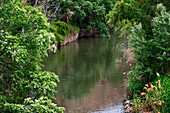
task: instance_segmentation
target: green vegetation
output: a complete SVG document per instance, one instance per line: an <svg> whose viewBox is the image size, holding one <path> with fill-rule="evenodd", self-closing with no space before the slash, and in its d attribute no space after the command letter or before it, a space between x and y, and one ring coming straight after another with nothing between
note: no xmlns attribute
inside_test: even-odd
<svg viewBox="0 0 170 113"><path fill-rule="evenodd" d="M51 24L50 29L50 31L54 33L56 38L57 38L57 39L61 44L64 40L64 36L67 35L68 35L69 31L69 27L65 22L61 22L59 21L57 22L53 22L55 23Z"/></svg>
<svg viewBox="0 0 170 113"><path fill-rule="evenodd" d="M100 36L103 37L109 37L109 29L107 25L106 24L107 20L105 18L106 14L110 11L113 6L114 2L113 0L87 0L42 0L44 1L38 0L22 0L22 3L25 4L30 5L37 8L38 9L48 18L48 20L51 24L51 29L53 33L54 33L56 37L58 42L61 43L64 41L64 37L67 37L67 35L72 35L75 30L77 31L81 34L78 36L91 35L96 33L100 33ZM65 31L67 29L62 29L62 27L58 27L56 26L56 22L62 23L62 24L66 23L65 24L64 26L68 26L70 28L77 28L75 29L76 30L71 29L71 33L67 34L64 35L57 32L60 29L61 31Z"/></svg>
<svg viewBox="0 0 170 113"><path fill-rule="evenodd" d="M1 4L0 9L0 67L1 65L0 73L0 95L0 108L2 112L34 112L38 111L55 112L59 112L64 110L64 108L56 107L57 105L52 103L50 99L54 97L54 93L56 92L57 82L59 82L58 76L54 73L45 71L41 71L41 65L42 58L48 56L47 52L48 50L52 51L56 51L56 40L60 43L64 42L64 37L71 35L74 31L78 32L82 29L88 29L91 33L96 29L100 32L102 36L108 36L108 29L105 23L106 23L105 15L111 8L113 4L111 0L107 1L102 0L96 1L87 1L83 0L79 1L67 0L25 0L2 0L0 3Z"/></svg>
<svg viewBox="0 0 170 113"><path fill-rule="evenodd" d="M53 98L53 96L56 91L55 89L59 80L58 76L54 73L45 71L41 71L41 65L42 57L47 56L47 50L54 50L57 48L51 43L55 42L55 36L51 33L47 31L48 25L46 17L40 12L36 9L30 6L22 6L20 2L10 0L6 3L1 3L0 12L0 68L0 106L1 112L11 113L20 112L35 112L39 111L39 112L43 111L50 112L59 112L65 109L61 107L57 107L57 105L51 102L50 98Z"/></svg>
<svg viewBox="0 0 170 113"><path fill-rule="evenodd" d="M65 36L70 37L68 36L72 35L73 32L79 32L79 28L74 26L70 24L64 23L66 22L56 21L58 22L53 22L50 26L50 31L54 34L56 38L59 43L63 43L64 39Z"/></svg>
<svg viewBox="0 0 170 113"><path fill-rule="evenodd" d="M108 37L109 35L109 30L107 26L106 25L106 21L105 16L111 8L112 7L114 2L111 0L89 0L52 0L49 2L48 12L52 14L56 9L58 11L56 12L54 17L49 19L51 21L57 21L59 20L64 22L68 24L69 23L73 24L80 28L81 31L86 30L88 30L90 34L96 31L96 30L104 37Z"/></svg>
<svg viewBox="0 0 170 113"><path fill-rule="evenodd" d="M169 48L169 26L169 22L168 18L170 18L170 17L169 13L165 12L166 11L164 7L160 4L159 3L157 11L160 11L160 14L158 13L157 17L153 18L152 25L152 31L153 37L149 39L148 38L146 32L144 32L144 31L141 24L137 25L136 25L132 28L131 35L129 35L130 45L134 48L133 50L136 55L135 58L140 62L138 62L136 67L134 70L134 75L137 75L135 76L139 77L141 76L143 84L147 83L155 79L156 78L155 74L158 72L162 74L166 74L168 70L169 54L170 49ZM136 82L134 81L130 83L133 83L135 89L134 90L139 89L141 89L137 87L135 88L135 86ZM139 87L143 86L144 85L139 85Z"/></svg>
<svg viewBox="0 0 170 113"><path fill-rule="evenodd" d="M141 94L141 96L138 96L136 93L134 96L134 112L145 111L153 111L159 113L157 112L161 112L165 113L169 112L170 108L169 107L169 102L170 96L168 92L170 92L169 85L170 87L170 82L169 75L167 76L166 77L161 75L161 76L157 73L158 78L152 83L150 84L146 84L144 88L143 87L144 91Z"/></svg>
<svg viewBox="0 0 170 113"><path fill-rule="evenodd" d="M170 97L169 97L168 93L170 85L168 82L169 80L169 76L168 72L170 59L169 56L170 49L169 48L169 32L170 34L169 26L169 22L170 14L166 10L165 6L161 4L156 5L161 1L141 0L143 1L129 0L122 0L116 2L113 9L109 13L107 16L109 26L114 26L115 30L119 30L122 32L121 36L127 36L129 42L129 46L133 48L133 51L135 55L135 60L137 60L136 66L132 70L132 71L129 75L128 89L130 90L131 96L133 96L135 105L134 112L144 111L161 112L167 112L170 106L168 102ZM160 86L162 86L161 90L154 89L154 93L152 92L153 90L146 92L143 88L145 87L145 84L151 84L151 83L156 85L157 83L158 76L156 76L156 73L160 73L162 77L160 81L161 81ZM142 97L140 93L145 92L145 98ZM151 98L155 99L154 106L151 99ZM140 100L140 104L138 103ZM163 2L166 3L166 1Z"/></svg>
<svg viewBox="0 0 170 113"><path fill-rule="evenodd" d="M161 92L163 93L156 93L158 97L158 98L155 97L157 100L160 96L160 101L166 102L159 105L153 105L153 103L149 103L150 109L148 110L152 110L155 112L167 112L167 108L169 108L169 104L167 100L168 98L168 101L170 97L168 96L167 91L169 90L168 88L170 85L168 82L170 80L164 81L169 78L167 74L169 67L169 51L170 53L169 44L169 22L170 14L166 12L165 7L161 5L163 4L158 4L157 8L158 12L156 17L154 19L153 17L152 26L152 31L153 37L150 39L146 38L147 36L143 29L141 24L137 25L135 25L132 29L132 34L129 36L131 45L134 49L135 57L138 61L137 66L133 69L133 73L132 73L128 76L130 77L129 84L129 88L132 93L137 93L137 90L143 91L143 89L144 85L148 83L153 82L158 78L156 75L157 72L161 74L163 77L162 81L163 88L162 86ZM154 93L150 93L150 97L154 96ZM163 85L163 84L167 84L165 85ZM164 96L161 95L164 94Z"/></svg>
<svg viewBox="0 0 170 113"><path fill-rule="evenodd" d="M0 69L0 108L2 112L62 112L65 108L59 107L50 100L56 92L57 83L59 79L57 75L51 72L41 70L42 63L41 65L42 58L48 56L47 51L55 51L57 41L61 43L68 37L76 32L85 32L87 29L88 33L83 34L94 34L99 31L101 37L109 37L109 28L113 28L117 31L121 31L121 36L127 37L130 47L132 47L135 55L136 65L128 76L129 76L128 87L134 100L134 111L168 112L170 107L169 104L169 72L170 52L169 43L170 31L169 27L170 25L169 21L170 15L169 13L168 0L87 0L1 0L0 3Z"/></svg>

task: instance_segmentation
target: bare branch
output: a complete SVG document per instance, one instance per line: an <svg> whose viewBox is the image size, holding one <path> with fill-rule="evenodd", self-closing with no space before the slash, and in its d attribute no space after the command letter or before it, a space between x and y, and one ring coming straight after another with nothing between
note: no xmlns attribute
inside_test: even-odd
<svg viewBox="0 0 170 113"><path fill-rule="evenodd" d="M47 20L47 21L56 13L59 8L59 6L57 6L55 12L52 14L51 15Z"/></svg>
<svg viewBox="0 0 170 113"><path fill-rule="evenodd" d="M35 3L35 8L36 8L38 0L36 0Z"/></svg>
<svg viewBox="0 0 170 113"><path fill-rule="evenodd" d="M45 9L46 5L46 0L43 0L43 12L46 17L46 7Z"/></svg>
<svg viewBox="0 0 170 113"><path fill-rule="evenodd" d="M24 28L22 26L22 30L21 34L24 35Z"/></svg>

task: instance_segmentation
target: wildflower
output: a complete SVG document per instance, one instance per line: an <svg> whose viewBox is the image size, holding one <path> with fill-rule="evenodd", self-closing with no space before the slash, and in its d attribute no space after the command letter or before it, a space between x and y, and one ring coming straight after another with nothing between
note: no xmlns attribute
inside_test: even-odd
<svg viewBox="0 0 170 113"><path fill-rule="evenodd" d="M152 100L155 100L157 98L152 98Z"/></svg>
<svg viewBox="0 0 170 113"><path fill-rule="evenodd" d="M127 110L130 109L130 105L127 109Z"/></svg>
<svg viewBox="0 0 170 113"><path fill-rule="evenodd" d="M150 88L146 90L149 92L152 92L153 90L154 89Z"/></svg>
<svg viewBox="0 0 170 113"><path fill-rule="evenodd" d="M160 77L159 73L156 73L158 77Z"/></svg>
<svg viewBox="0 0 170 113"><path fill-rule="evenodd" d="M162 103L166 103L163 101L162 99Z"/></svg>
<svg viewBox="0 0 170 113"><path fill-rule="evenodd" d="M153 104L156 104L156 102L153 102Z"/></svg>
<svg viewBox="0 0 170 113"><path fill-rule="evenodd" d="M128 106L127 104L124 108L126 109Z"/></svg>
<svg viewBox="0 0 170 113"><path fill-rule="evenodd" d="M158 106L159 104L161 106L162 105L162 101L159 100Z"/></svg>
<svg viewBox="0 0 170 113"><path fill-rule="evenodd" d="M147 83L145 86L148 87L149 87Z"/></svg>
<svg viewBox="0 0 170 113"><path fill-rule="evenodd" d="M149 99L148 96L146 96L144 97L148 100Z"/></svg>
<svg viewBox="0 0 170 113"><path fill-rule="evenodd" d="M137 99L137 102L140 102L140 99Z"/></svg>
<svg viewBox="0 0 170 113"><path fill-rule="evenodd" d="M148 88L144 87L145 90L148 90L146 89Z"/></svg>
<svg viewBox="0 0 170 113"><path fill-rule="evenodd" d="M133 110L132 107L128 110L131 111Z"/></svg>
<svg viewBox="0 0 170 113"><path fill-rule="evenodd" d="M151 83L150 85L152 89L154 87Z"/></svg>
<svg viewBox="0 0 170 113"><path fill-rule="evenodd" d="M159 84L159 88L161 88L160 80L158 80Z"/></svg>
<svg viewBox="0 0 170 113"><path fill-rule="evenodd" d="M143 96L146 94L143 92L140 94Z"/></svg>
<svg viewBox="0 0 170 113"><path fill-rule="evenodd" d="M154 87L157 91L157 87L155 86Z"/></svg>
<svg viewBox="0 0 170 113"><path fill-rule="evenodd" d="M125 103L128 104L131 102L127 100Z"/></svg>

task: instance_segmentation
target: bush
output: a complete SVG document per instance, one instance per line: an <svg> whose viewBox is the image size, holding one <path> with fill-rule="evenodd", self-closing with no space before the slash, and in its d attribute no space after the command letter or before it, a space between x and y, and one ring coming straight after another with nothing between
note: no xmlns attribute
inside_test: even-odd
<svg viewBox="0 0 170 113"><path fill-rule="evenodd" d="M141 24L137 25L135 25L132 29L131 33L128 38L129 38L130 42L130 46L133 47L133 51L135 54L135 58L138 62L137 61L137 66L133 69L133 73L129 75L130 79L129 83L130 87L133 91L131 92L133 92L136 90L141 90L141 86L142 88L144 84L154 81L157 78L156 73L158 72L165 75L167 72L169 68L169 64L170 60L169 55L170 51L169 44L169 31L170 33L169 26L169 20L170 16L169 13L167 13L164 6L161 5L163 4L158 4L158 8L157 8L159 13L157 13L157 17L154 18L152 22L152 31L153 37L151 37L149 38L145 31L143 29ZM140 80L139 80L136 78L140 78Z"/></svg>
<svg viewBox="0 0 170 113"><path fill-rule="evenodd" d="M42 97L44 96L40 97L39 99L35 99L33 100L30 98L26 98L24 102L22 103L24 104L22 104L6 103L0 106L1 112L6 113L38 113L36 112L43 113L63 113L64 110L66 110L62 107L57 107L57 105L53 103L52 102L51 100L46 97Z"/></svg>
<svg viewBox="0 0 170 113"><path fill-rule="evenodd" d="M51 43L55 42L55 36L51 33L47 31L48 25L46 17L40 12L36 9L32 7L28 6L22 6L20 2L13 0L8 0L8 3L3 2L0 8L0 68L0 104L1 112L28 112L29 110L33 112L38 112L35 110L44 110L44 112L49 109L53 106L52 110L63 110L59 108L54 108L55 105L50 106L52 103L47 99L45 100L48 104L41 103L43 102L42 95L46 98L54 98L54 93L56 92L55 88L57 87L57 82L59 82L59 79L57 75L51 72L41 71L41 65L42 57L48 56L47 51L50 50L54 50L57 48ZM25 106L24 99L29 97L31 102L29 106Z"/></svg>
<svg viewBox="0 0 170 113"><path fill-rule="evenodd" d="M57 40L58 41L61 43L64 41L64 36L69 34L70 30L70 29L68 25L69 24L67 24L64 22L59 21L57 22L52 23L50 27L50 31L54 33Z"/></svg>
<svg viewBox="0 0 170 113"><path fill-rule="evenodd" d="M65 35L66 36L70 37L68 36L70 36L72 32L77 31L78 32L81 30L79 28L74 25L68 24L64 22L58 21L57 22L53 22L50 26L50 31L54 33L57 40L58 41L60 42L58 43L63 43Z"/></svg>

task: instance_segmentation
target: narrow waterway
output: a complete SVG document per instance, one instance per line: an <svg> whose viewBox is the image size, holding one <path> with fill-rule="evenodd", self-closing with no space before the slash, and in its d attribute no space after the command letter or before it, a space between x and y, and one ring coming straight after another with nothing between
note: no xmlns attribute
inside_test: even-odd
<svg viewBox="0 0 170 113"><path fill-rule="evenodd" d="M125 86L126 88L126 75L123 75L123 73L128 71L129 67L123 62L121 60L122 53L120 51L122 47L122 42L119 37L114 36L110 39L94 38L82 38L68 45L63 47L55 53L50 53L48 58L45 58L44 61L45 66L44 69L50 71L54 72L60 77L60 82L57 89L58 93L54 96L58 99L52 100L59 105L67 108L66 113L123 113L122 101L125 99L126 95Z"/></svg>

